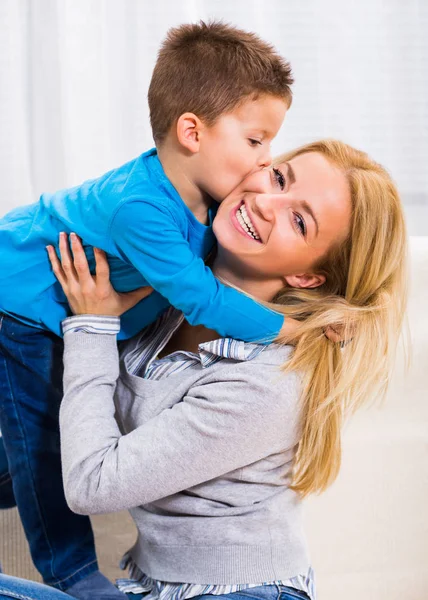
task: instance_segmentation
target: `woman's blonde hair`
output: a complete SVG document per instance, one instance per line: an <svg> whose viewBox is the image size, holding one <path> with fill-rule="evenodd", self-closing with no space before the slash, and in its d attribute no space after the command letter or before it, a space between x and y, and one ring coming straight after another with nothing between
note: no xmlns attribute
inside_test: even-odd
<svg viewBox="0 0 428 600"><path fill-rule="evenodd" d="M407 294L407 238L403 212L398 192L387 171L364 153L341 142L333 140L323 140L303 146L276 159L276 164L310 152L318 152L344 173L349 183L352 205L350 233L345 243L331 250L316 266L314 272L326 274L326 282L317 289L298 289L286 287L273 298L275 308L302 322L290 361L284 367L285 371L296 371L302 374L303 429L297 452L292 487L304 496L310 494L324 491L337 477L341 461L341 430L344 418L368 401L383 397L386 391L392 365L405 314ZM324 328L335 323L343 324L345 336L353 339L343 348L325 337Z"/></svg>

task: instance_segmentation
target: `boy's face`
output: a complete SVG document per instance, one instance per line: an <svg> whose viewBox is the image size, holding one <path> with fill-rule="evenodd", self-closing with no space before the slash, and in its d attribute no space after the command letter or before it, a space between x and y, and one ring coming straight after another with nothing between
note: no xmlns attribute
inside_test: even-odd
<svg viewBox="0 0 428 600"><path fill-rule="evenodd" d="M283 99L268 95L264 95L256 99L248 99L232 111L219 117L213 126L203 128L200 135L200 145L198 155L198 170L195 179L199 188L218 202L222 201L246 176L271 164L270 144L280 129L286 113L287 105Z"/></svg>

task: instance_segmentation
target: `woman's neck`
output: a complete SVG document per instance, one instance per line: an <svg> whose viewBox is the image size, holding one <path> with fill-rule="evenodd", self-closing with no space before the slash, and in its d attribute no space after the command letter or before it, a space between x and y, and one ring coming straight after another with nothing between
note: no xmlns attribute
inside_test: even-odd
<svg viewBox="0 0 428 600"><path fill-rule="evenodd" d="M284 275L279 275L260 268L256 270L248 265L246 257L240 257L232 253L218 245L217 252L213 263L212 270L215 276L224 283L241 290L258 301L263 302L270 302L275 296L286 284L286 280Z"/></svg>
<svg viewBox="0 0 428 600"><path fill-rule="evenodd" d="M217 339L220 337L216 331L207 328L202 325L192 326L185 319L183 322L159 354L159 358L162 358L172 353L181 350L196 353L198 352L199 345L205 342Z"/></svg>

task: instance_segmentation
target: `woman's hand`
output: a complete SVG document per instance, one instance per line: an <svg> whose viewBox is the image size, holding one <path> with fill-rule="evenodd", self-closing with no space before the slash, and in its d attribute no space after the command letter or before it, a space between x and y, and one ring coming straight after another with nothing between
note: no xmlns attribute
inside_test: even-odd
<svg viewBox="0 0 428 600"><path fill-rule="evenodd" d="M72 233L70 235L73 257L71 255L66 233L60 233L59 247L61 260L60 262L53 246L47 246L48 253L54 274L60 283L69 303L71 309L74 314L90 314L114 316L119 316L134 306L140 301L152 293L153 288L147 286L125 293L116 292L110 283L109 274L109 267L105 253L101 249L94 248L94 253L96 264L96 275L91 275L86 257L80 240L76 234Z"/></svg>

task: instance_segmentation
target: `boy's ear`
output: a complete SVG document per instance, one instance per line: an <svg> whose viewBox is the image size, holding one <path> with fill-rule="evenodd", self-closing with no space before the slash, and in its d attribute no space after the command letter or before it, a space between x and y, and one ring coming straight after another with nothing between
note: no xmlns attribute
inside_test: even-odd
<svg viewBox="0 0 428 600"><path fill-rule="evenodd" d="M290 287L299 288L308 288L312 289L320 286L325 283L326 277L322 274L308 274L304 274L294 275L285 276L285 280Z"/></svg>
<svg viewBox="0 0 428 600"><path fill-rule="evenodd" d="M199 150L200 138L200 134L203 126L201 120L193 113L183 113L178 119L176 129L178 142L186 149L193 153L197 153Z"/></svg>

